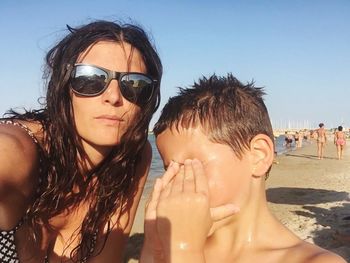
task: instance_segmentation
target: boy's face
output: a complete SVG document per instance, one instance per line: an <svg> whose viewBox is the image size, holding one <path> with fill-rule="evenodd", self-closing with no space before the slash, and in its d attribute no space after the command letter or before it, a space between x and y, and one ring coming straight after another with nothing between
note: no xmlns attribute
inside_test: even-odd
<svg viewBox="0 0 350 263"><path fill-rule="evenodd" d="M186 159L192 159L196 158L202 162L208 180L210 197L210 206L215 207L230 202L240 206L244 204L249 196L251 175L251 170L249 158L249 154L244 154L241 160L237 158L232 149L228 145L211 142L208 138L202 131L200 127L184 129L180 128L178 132L176 128L172 129L167 129L157 136L156 143L166 169L171 161L174 161L183 164Z"/></svg>

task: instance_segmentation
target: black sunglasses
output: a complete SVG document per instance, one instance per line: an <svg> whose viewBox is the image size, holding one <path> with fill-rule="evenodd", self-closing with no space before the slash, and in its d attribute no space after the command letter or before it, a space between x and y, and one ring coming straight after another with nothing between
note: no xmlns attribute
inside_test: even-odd
<svg viewBox="0 0 350 263"><path fill-rule="evenodd" d="M154 80L149 76L145 74L133 72L117 72L93 65L78 63L74 65L70 80L71 89L77 94L81 96L90 97L97 96L103 93L107 88L111 80L114 79L118 80L120 90L123 97L129 101L134 103L141 104L148 102L152 96L156 85L157 80Z"/></svg>

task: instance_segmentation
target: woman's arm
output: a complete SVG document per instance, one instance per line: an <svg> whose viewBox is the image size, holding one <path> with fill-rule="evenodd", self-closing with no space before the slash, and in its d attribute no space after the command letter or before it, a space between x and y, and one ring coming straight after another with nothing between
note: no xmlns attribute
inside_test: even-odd
<svg viewBox="0 0 350 263"><path fill-rule="evenodd" d="M15 226L24 214L26 210L30 200L38 181L38 167L39 161L37 147L32 139L21 127L4 124L0 124L0 230L10 230Z"/></svg>

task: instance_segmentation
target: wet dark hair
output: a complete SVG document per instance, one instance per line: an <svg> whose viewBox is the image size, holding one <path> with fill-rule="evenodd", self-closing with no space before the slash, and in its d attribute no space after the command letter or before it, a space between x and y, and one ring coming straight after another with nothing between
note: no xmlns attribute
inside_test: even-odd
<svg viewBox="0 0 350 263"><path fill-rule="evenodd" d="M320 123L319 126L320 128L324 126L324 123Z"/></svg>
<svg viewBox="0 0 350 263"><path fill-rule="evenodd" d="M273 132L267 109L262 98L265 94L262 88L254 87L254 83L243 84L230 73L225 77L220 77L215 74L208 78L203 77L191 87L187 88L181 88L177 96L170 98L168 102L163 109L159 119L153 130L156 136L163 132L166 128L193 127L200 126L211 141L223 144L229 145L240 159L245 150L249 148L250 141L258 134L266 134L274 142Z"/></svg>
<svg viewBox="0 0 350 263"><path fill-rule="evenodd" d="M342 126L338 126L338 130L341 131L343 130L343 127Z"/></svg>
<svg viewBox="0 0 350 263"><path fill-rule="evenodd" d="M103 247L92 253L95 238L104 228L107 220L108 231L104 242L106 242L112 226L111 217L117 210L120 216L130 206L140 178L136 178L135 169L141 158L141 152L147 140L149 123L160 102L160 82L162 75L162 66L159 56L144 30L136 25L105 21L97 21L75 28L67 26L69 32L60 42L49 51L46 57L46 67L44 76L47 81L47 88L46 103L41 110L26 111L23 115L12 111L7 114L8 118L33 121L38 121L42 124L44 135L44 145L42 150L41 181L37 197L27 213L28 224L33 228L33 239L37 240L41 235L35 230L37 224L43 224L50 229L49 219L63 212L68 208L75 207L83 200L91 200L88 212L76 237L81 239L80 243L72 252L71 259L76 262L80 262L101 252ZM158 81L153 96L134 117L126 133L122 136L121 141L99 165L91 170L80 171L79 160L88 158L78 137L74 123L69 83L73 65L77 62L78 56L93 44L100 41L124 42L129 44L140 53L146 67L147 74ZM80 191L75 191L76 186Z"/></svg>

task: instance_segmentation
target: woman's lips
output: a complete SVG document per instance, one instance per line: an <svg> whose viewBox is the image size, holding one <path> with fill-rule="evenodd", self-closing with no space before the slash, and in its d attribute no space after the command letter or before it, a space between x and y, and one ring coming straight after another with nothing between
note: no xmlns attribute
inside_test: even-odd
<svg viewBox="0 0 350 263"><path fill-rule="evenodd" d="M117 116L113 115L102 115L95 118L95 119L105 124L109 125L113 125L120 124L120 122L123 122L123 119Z"/></svg>

